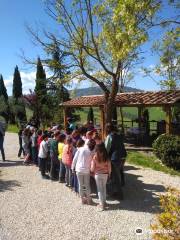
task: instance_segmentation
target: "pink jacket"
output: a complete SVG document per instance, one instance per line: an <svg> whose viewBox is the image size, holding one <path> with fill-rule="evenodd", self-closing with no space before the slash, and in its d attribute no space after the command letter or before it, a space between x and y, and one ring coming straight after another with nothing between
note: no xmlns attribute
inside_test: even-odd
<svg viewBox="0 0 180 240"><path fill-rule="evenodd" d="M96 158L96 155L95 155L91 163L91 172L93 172L95 174L106 174L110 175L111 171L111 163L110 161L104 162L99 163Z"/></svg>
<svg viewBox="0 0 180 240"><path fill-rule="evenodd" d="M75 152L75 148L72 146L70 146L66 144L63 149L62 158L62 162L66 165L70 167L71 167L71 166Z"/></svg>

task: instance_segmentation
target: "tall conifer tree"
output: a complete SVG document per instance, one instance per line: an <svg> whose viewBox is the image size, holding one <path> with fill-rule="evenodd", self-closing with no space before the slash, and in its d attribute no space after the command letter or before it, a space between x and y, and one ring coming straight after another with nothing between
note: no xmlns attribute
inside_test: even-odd
<svg viewBox="0 0 180 240"><path fill-rule="evenodd" d="M42 59L38 58L37 63L36 81L35 91L36 97L36 107L34 111L34 116L36 120L38 125L39 125L39 119L42 123L46 121L47 117L48 110L47 106L48 102L47 89L47 83L45 70L43 68L43 64L42 66L41 60Z"/></svg>
<svg viewBox="0 0 180 240"><path fill-rule="evenodd" d="M8 102L8 97L7 90L4 83L3 77L4 76L0 75L0 96L3 96L6 102Z"/></svg>
<svg viewBox="0 0 180 240"><path fill-rule="evenodd" d="M47 83L46 78L46 74L44 69L43 68L40 58L38 58L37 64L36 81L35 92L37 96L40 101L44 101L43 100L45 97L47 93L47 89L46 85Z"/></svg>
<svg viewBox="0 0 180 240"><path fill-rule="evenodd" d="M13 82L13 96L17 101L17 99L22 97L22 83L20 73L18 69L18 66L16 65L14 73Z"/></svg>
<svg viewBox="0 0 180 240"><path fill-rule="evenodd" d="M90 122L94 122L94 117L93 108L91 107L90 106L89 111L87 117L87 121Z"/></svg>
<svg viewBox="0 0 180 240"><path fill-rule="evenodd" d="M4 116L5 121L8 122L10 113L9 108L8 97L7 90L4 83L3 77L4 76L0 75L0 114L3 118Z"/></svg>

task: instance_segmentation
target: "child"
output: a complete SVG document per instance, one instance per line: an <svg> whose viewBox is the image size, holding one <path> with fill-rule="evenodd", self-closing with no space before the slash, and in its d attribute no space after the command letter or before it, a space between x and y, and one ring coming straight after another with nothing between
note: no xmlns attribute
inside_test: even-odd
<svg viewBox="0 0 180 240"><path fill-rule="evenodd" d="M72 179L72 173L71 166L75 152L76 150L74 146L73 145L73 141L71 137L68 137L66 141L66 145L63 148L62 158L62 162L65 164L66 174L65 173L66 186L71 187L72 187L72 182L71 177Z"/></svg>
<svg viewBox="0 0 180 240"><path fill-rule="evenodd" d="M98 134L99 133L95 133L93 139L95 140L96 144L97 146L97 144L101 144L102 143L102 139L101 138Z"/></svg>
<svg viewBox="0 0 180 240"><path fill-rule="evenodd" d="M90 139L91 140L93 137L93 131L88 131L86 134L85 146L86 145L87 145Z"/></svg>
<svg viewBox="0 0 180 240"><path fill-rule="evenodd" d="M72 170L73 175L72 178L72 186L75 192L78 193L79 191L78 190L79 186L78 185L78 181L77 176L75 170L75 165L72 164L71 168ZM81 139L80 138L77 142L76 146L77 148L77 152L78 150L79 149L84 146L85 141ZM76 163L74 162L73 162L74 164Z"/></svg>
<svg viewBox="0 0 180 240"><path fill-rule="evenodd" d="M79 193L81 198L82 204L86 203L91 204L92 202L92 200L90 196L91 191L90 188L90 169L91 163L93 156L93 151L95 146L95 142L92 138L87 144L87 146L81 147L79 148L74 157L72 167L75 168L78 180L79 188Z"/></svg>
<svg viewBox="0 0 180 240"><path fill-rule="evenodd" d="M99 200L100 202L99 206L104 210L105 209L106 199L106 185L108 177L111 173L111 163L108 157L108 154L105 147L104 143L102 143L95 146L95 154L93 158L93 160L91 164L91 173L92 171L95 175L95 179L97 187Z"/></svg>
<svg viewBox="0 0 180 240"><path fill-rule="evenodd" d="M47 134L43 134L42 137L42 143L41 141L39 151L38 158L39 156L40 169L42 177L43 178L48 179L46 178L50 178L45 174L46 169L46 165L48 154L48 143L47 145L48 136Z"/></svg>
<svg viewBox="0 0 180 240"><path fill-rule="evenodd" d="M58 158L60 162L59 175L59 182L62 183L65 181L65 166L63 162L62 161L63 147L64 149L65 144L65 142L64 144L66 138L65 134L60 134L59 138L58 149Z"/></svg>

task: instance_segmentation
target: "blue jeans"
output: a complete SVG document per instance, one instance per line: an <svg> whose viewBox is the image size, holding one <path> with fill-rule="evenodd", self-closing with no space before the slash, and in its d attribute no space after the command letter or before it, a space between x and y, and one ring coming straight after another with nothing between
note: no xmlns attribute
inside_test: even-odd
<svg viewBox="0 0 180 240"><path fill-rule="evenodd" d="M31 147L32 159L34 164L38 165L38 148L36 147Z"/></svg>
<svg viewBox="0 0 180 240"><path fill-rule="evenodd" d="M110 162L112 163L112 180L114 184L112 185L114 185L113 188L114 193L116 193L119 199L123 199L122 183L122 177L121 164L119 163Z"/></svg>
<svg viewBox="0 0 180 240"><path fill-rule="evenodd" d="M75 172L74 172L72 176L72 186L75 192L78 193L79 192L79 188L77 176Z"/></svg>
<svg viewBox="0 0 180 240"><path fill-rule="evenodd" d="M51 163L50 174L51 179L54 180L56 179L56 168L58 160L58 158L57 154L56 154L52 152L50 152Z"/></svg>
<svg viewBox="0 0 180 240"><path fill-rule="evenodd" d="M46 163L47 159L45 158L39 158L40 166L41 175L44 176L45 176L46 167Z"/></svg>
<svg viewBox="0 0 180 240"><path fill-rule="evenodd" d="M72 186L72 171L70 166L65 165L66 172L65 177L66 185L71 186Z"/></svg>
<svg viewBox="0 0 180 240"><path fill-rule="evenodd" d="M62 160L60 160L60 164L59 173L59 181L64 181L65 180L65 176L66 170L64 163L63 164Z"/></svg>

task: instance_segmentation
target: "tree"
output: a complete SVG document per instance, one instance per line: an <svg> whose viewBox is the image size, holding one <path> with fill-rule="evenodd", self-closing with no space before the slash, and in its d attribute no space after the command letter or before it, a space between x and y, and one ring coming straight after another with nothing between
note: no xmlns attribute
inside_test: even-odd
<svg viewBox="0 0 180 240"><path fill-rule="evenodd" d="M159 56L159 62L155 66L148 69L143 67L144 75L149 77L153 80L159 85L160 85L162 89L174 90L180 86L180 81L179 77L180 73L180 61L179 56L180 50L179 45L180 27L179 29L180 21L177 20L180 18L179 11L180 6L179 1L175 0L171 0L167 1L163 1L171 14L170 17L164 17L166 18L161 17L160 21L150 23L154 27L160 26L163 31L163 36L159 39L155 41L152 48L152 52Z"/></svg>
<svg viewBox="0 0 180 240"><path fill-rule="evenodd" d="M50 58L48 58L43 61L53 74L53 75L48 78L47 80L47 84L48 94L50 94L52 103L52 109L51 109L53 113L53 121L59 123L63 123L63 112L59 105L64 102L70 100L69 92L65 86L70 82L67 79L67 77L70 73L65 63L65 60L68 55L67 53L61 50L58 44L57 38L53 35L51 42L44 47L45 52L49 55L50 55ZM74 112L73 108L68 110L68 115L69 117L73 117L73 112Z"/></svg>
<svg viewBox="0 0 180 240"><path fill-rule="evenodd" d="M13 96L15 99L16 101L17 99L22 97L22 83L20 73L18 69L18 66L16 65L13 78Z"/></svg>
<svg viewBox="0 0 180 240"><path fill-rule="evenodd" d="M8 101L8 97L7 90L4 84L3 76L1 74L0 77L0 99L1 97L0 102L1 102L0 107L0 115L4 117L6 121L7 122L8 122L10 114L9 104Z"/></svg>
<svg viewBox="0 0 180 240"><path fill-rule="evenodd" d="M8 102L8 97L7 90L4 84L3 76L1 74L0 76L0 96L3 96L6 102Z"/></svg>
<svg viewBox="0 0 180 240"><path fill-rule="evenodd" d="M177 27L166 32L164 37L163 37L162 41L156 42L154 45L154 51L159 54L160 59L159 64L156 65L154 69L155 73L159 75L161 79L160 84L162 88L166 88L170 90L176 89L176 88L180 87L180 77L179 79L180 73L180 59L179 57L180 53L179 42L180 28Z"/></svg>
<svg viewBox="0 0 180 240"><path fill-rule="evenodd" d="M37 64L36 81L35 89L36 99L36 105L34 111L34 118L38 121L40 121L38 125L40 124L40 122L44 125L47 121L51 112L51 108L49 108L49 107L51 103L47 93L47 84L46 75L45 71L41 62L41 60L38 56Z"/></svg>
<svg viewBox="0 0 180 240"><path fill-rule="evenodd" d="M94 123L94 117L93 108L91 107L90 106L87 117L87 122L90 122Z"/></svg>
<svg viewBox="0 0 180 240"><path fill-rule="evenodd" d="M91 0L81 0L71 1L72 6L70 7L69 1L56 0L58 1L47 1L49 12L59 23L65 33L63 37L58 38L58 44L68 53L69 53L72 71L71 78L75 77L81 79L79 80L89 79L98 85L103 90L105 98L105 119L106 123L111 122L113 110L112 105L114 104L115 98L118 92L119 84L123 76L124 71L128 68L133 61L137 59L139 46L145 42L148 38L147 30L148 31L147 24L152 18L157 10L160 6L160 2L155 0L146 1L126 0L121 0L115 1L109 0L99 1L95 2Z"/></svg>
<svg viewBox="0 0 180 240"><path fill-rule="evenodd" d="M24 122L26 122L27 121L25 105L24 104L22 90L22 83L20 74L17 64L14 71L13 82L13 98L11 102L10 101L10 106L11 110L10 111L12 112L11 115L12 120L14 120L13 114L15 116L17 121Z"/></svg>

